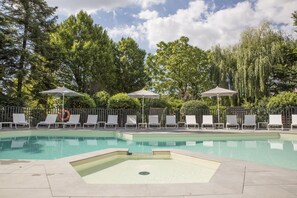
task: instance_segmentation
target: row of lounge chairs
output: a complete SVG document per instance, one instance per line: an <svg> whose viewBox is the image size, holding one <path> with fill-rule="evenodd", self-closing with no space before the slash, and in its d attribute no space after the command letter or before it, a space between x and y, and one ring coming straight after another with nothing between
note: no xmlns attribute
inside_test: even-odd
<svg viewBox="0 0 297 198"><path fill-rule="evenodd" d="M42 125L50 127L58 124L62 124L64 129L68 126L72 126L76 127L81 125L79 121L80 119L80 115L71 114L68 122L56 122L57 114L48 114L45 121L42 121L37 124L36 128ZM88 115L87 122L83 124L83 128L86 126L93 126L94 128L101 123L104 124L104 128L111 127L118 127L118 115L108 115L107 122L99 121L98 123L98 115ZM279 128L283 130L282 118L281 115L269 115L269 123L267 123L267 129L275 128ZM25 114L13 114L13 121L11 124L15 125L16 129L18 125L27 126L30 128L30 123L25 120ZM245 115L244 122L241 129L250 128L256 129L256 115ZM202 120L201 128L207 128L209 127L214 128L216 124L224 124L222 123L213 123L213 115L203 115ZM233 127L238 129L241 127L237 121L237 115L227 115L226 128L231 128ZM196 115L186 115L185 120L185 127L188 128L190 127L199 128L199 125L196 121ZM148 126L150 128L161 128L158 115L149 115ZM133 127L137 128L137 115L127 115L127 121L125 124L125 128L129 127ZM167 115L166 117L165 128L169 127L173 127L178 128L175 115ZM292 120L291 129L297 126L297 115L293 113Z"/></svg>

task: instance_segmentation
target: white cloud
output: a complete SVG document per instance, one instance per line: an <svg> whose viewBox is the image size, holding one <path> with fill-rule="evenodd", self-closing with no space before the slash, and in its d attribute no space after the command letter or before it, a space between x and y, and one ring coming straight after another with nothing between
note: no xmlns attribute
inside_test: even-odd
<svg viewBox="0 0 297 198"><path fill-rule="evenodd" d="M216 8L214 1L198 0L189 1L187 8L178 10L173 14L166 16L160 16L161 14L156 11L147 9L153 5L165 4L167 0L73 0L46 0L51 6L56 5L60 7L59 11L64 13L71 14L75 13L83 9L90 13L100 10L104 10L108 12L114 11L118 8L123 8L131 6L137 6L143 9L135 17L144 20L138 24L119 26L108 29L109 34L115 41L122 37L131 37L138 41L143 41L148 44L152 49L156 48L156 44L162 41L169 42L177 39L182 36L186 36L190 38L190 43L203 49L208 49L217 44L224 46L232 45L238 42L242 31L249 27L256 27L264 20L271 22L279 29L288 34L293 34L297 36L294 32L293 23L291 15L297 8L296 0L263 0L251 0L237 3L236 5L216 11L213 10Z"/></svg>
<svg viewBox="0 0 297 198"><path fill-rule="evenodd" d="M136 0L137 3L138 1L139 6L140 4L142 8L146 8L150 7L154 5L163 4L165 4L166 0Z"/></svg>
<svg viewBox="0 0 297 198"><path fill-rule="evenodd" d="M145 36L145 31L142 25L134 26L135 25L130 26L126 25L127 26L120 27L116 27L111 29L107 29L108 35L115 40L118 40L123 37L130 37L134 39L135 40L145 40L144 34Z"/></svg>
<svg viewBox="0 0 297 198"><path fill-rule="evenodd" d="M258 0L253 3L249 1L241 2L238 3L233 7L226 8L215 12L212 10L215 6L209 5L213 8L209 8L205 1L201 0L197 0L191 1L186 9L179 9L175 14L164 17L147 17L152 13L144 11L137 15L147 20L132 29L128 26L124 27L130 30L131 35L136 33L132 31L137 31L141 29L143 36L138 35L138 38L146 38L151 48L156 48L156 44L162 41L169 42L177 39L182 36L186 36L190 38L190 43L203 49L208 49L217 44L224 46L232 45L238 42L240 38L240 34L249 27L257 27L264 19L279 27L280 29L288 34L293 32L291 14L297 7L295 0L283 0L280 4L278 0Z"/></svg>
<svg viewBox="0 0 297 198"><path fill-rule="evenodd" d="M145 11L141 11L136 17L137 17L141 19L147 20L154 19L158 17L158 13L157 11L143 10Z"/></svg>
<svg viewBox="0 0 297 198"><path fill-rule="evenodd" d="M147 8L154 5L163 4L167 1L165 0L46 0L49 6L57 6L58 8L58 12L61 14L68 15L77 13L81 10L83 10L89 13L93 13L100 10L111 11L118 8L123 8L131 6L138 6L142 8Z"/></svg>

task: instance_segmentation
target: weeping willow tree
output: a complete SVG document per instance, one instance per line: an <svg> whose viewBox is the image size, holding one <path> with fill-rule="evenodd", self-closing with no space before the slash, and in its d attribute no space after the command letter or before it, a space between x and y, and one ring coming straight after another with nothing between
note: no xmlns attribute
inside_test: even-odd
<svg viewBox="0 0 297 198"><path fill-rule="evenodd" d="M279 59L277 58L281 56L279 49L280 44L283 39L280 33L273 31L268 23L263 23L257 28L251 28L246 31L242 34L240 42L237 46L236 55L235 53L237 65L235 79L235 86L238 92L239 98L241 101L243 100L251 102L254 102L263 97L270 95L270 85L273 68L278 62Z"/></svg>
<svg viewBox="0 0 297 198"><path fill-rule="evenodd" d="M219 46L215 46L212 50L211 57L211 61L214 66L215 64L215 69L212 70L212 78L215 84L219 86L231 89L234 89L234 78L236 71L237 68L236 59L233 46L231 47L223 49Z"/></svg>
<svg viewBox="0 0 297 198"><path fill-rule="evenodd" d="M234 78L236 73L237 67L235 54L234 49L234 47L222 48L220 46L216 46L212 49L210 59L213 66L212 70L210 72L211 78L215 85L229 89L235 89ZM222 99L224 104L228 105L233 104L234 106L234 98L236 97L229 97L231 98L224 97L226 98Z"/></svg>

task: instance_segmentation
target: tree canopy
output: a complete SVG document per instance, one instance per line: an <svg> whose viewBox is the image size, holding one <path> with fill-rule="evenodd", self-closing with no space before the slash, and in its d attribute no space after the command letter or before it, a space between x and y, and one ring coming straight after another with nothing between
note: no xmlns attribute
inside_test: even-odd
<svg viewBox="0 0 297 198"><path fill-rule="evenodd" d="M208 85L209 73L210 66L208 60L207 53L199 48L192 46L188 43L189 39L186 37L182 37L175 41L166 43L161 41L157 46L158 48L155 55L149 54L147 60L147 71L152 79L150 85L159 92L163 93L167 93L170 95L177 95L178 98L183 100L196 99L200 97L200 93L205 90Z"/></svg>
<svg viewBox="0 0 297 198"><path fill-rule="evenodd" d="M138 47L138 44L131 38L122 38L120 41L114 44L114 50L116 73L115 71L116 79L116 86L115 88L117 92L125 92L127 93L138 90L144 87L146 83L148 77L144 71L145 64L145 60L146 52Z"/></svg>
<svg viewBox="0 0 297 198"><path fill-rule="evenodd" d="M66 86L71 89L85 94L85 98L73 100L70 106L106 107L110 97L115 101L122 99L131 106L130 101L125 94L145 87L151 89L169 99L165 101L154 101L150 103L159 103L159 106L181 106L182 102L200 99L202 92L217 86L237 90L237 97L224 98L223 102L230 102L231 105L260 104L277 95L290 92L296 88L297 80L297 40L280 32L276 31L271 24L264 22L257 27L251 27L242 32L239 42L233 46L223 47L217 45L209 50L203 50L196 46L191 45L190 39L182 35L178 40L167 42L161 41L157 46L156 52L146 55L146 51L140 48L137 42L131 38L122 38L118 41L112 41L107 32L99 23L95 24L91 16L82 11L75 15L70 16L60 23L57 23L56 8L48 6L45 0L1 0L0 5L0 105L31 106L50 106L51 101L39 92L61 86ZM297 27L297 10L292 15L293 23ZM116 93L124 93L114 97Z"/></svg>
<svg viewBox="0 0 297 198"><path fill-rule="evenodd" d="M2 67L0 72L1 84L3 85L2 94L8 96L16 104L21 105L25 105L26 97L32 96L28 94L32 89L36 88L35 83L38 82L40 87L41 85L48 86L49 81L42 79L43 77L52 79L50 76L44 75L37 71L44 70L48 73L53 70L45 60L50 48L49 43L49 35L54 29L54 25L57 18L54 16L56 8L49 7L44 0L29 0L25 1L21 0L2 0L0 5L1 21L0 25L1 51L0 63Z"/></svg>
<svg viewBox="0 0 297 198"><path fill-rule="evenodd" d="M112 89L115 76L115 70L112 47L112 42L104 29L99 25L94 24L93 19L85 12L81 11L75 17L74 14L57 26L57 31L51 35L51 44L55 46L58 53L56 64L60 66L57 73L59 82L59 84L66 84L71 88L85 93L93 94L99 90Z"/></svg>

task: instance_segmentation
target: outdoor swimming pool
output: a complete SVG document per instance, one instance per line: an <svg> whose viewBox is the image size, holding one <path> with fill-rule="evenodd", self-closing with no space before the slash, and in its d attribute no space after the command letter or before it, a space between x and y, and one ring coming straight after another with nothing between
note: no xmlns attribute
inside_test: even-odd
<svg viewBox="0 0 297 198"><path fill-rule="evenodd" d="M184 138L171 138L169 134L167 140L161 140L157 137L138 140L131 140L120 138L115 135L111 135L100 137L92 137L84 136L84 132L77 133L71 137L71 131L68 131L68 136L62 136L44 133L36 135L33 132L29 135L23 135L19 134L14 136L12 132L10 137L0 135L0 159L55 159L104 149L111 148L128 148L130 152L150 152L156 148L170 148L181 149L208 154L250 161L265 164L278 166L297 170L297 140L285 139L280 138L264 139L251 138L243 140L226 139L224 140L211 140L210 138L202 140L192 138L186 139L186 134ZM216 134L211 134L214 138Z"/></svg>

